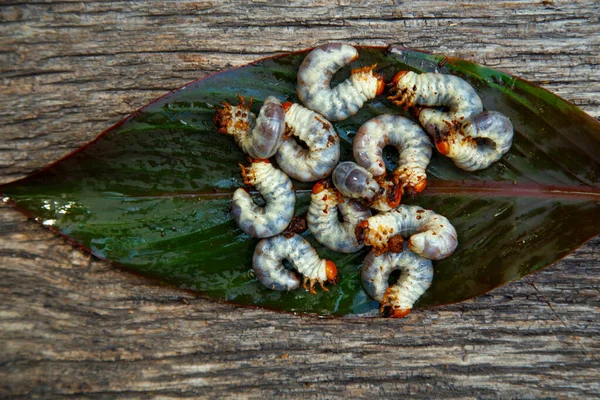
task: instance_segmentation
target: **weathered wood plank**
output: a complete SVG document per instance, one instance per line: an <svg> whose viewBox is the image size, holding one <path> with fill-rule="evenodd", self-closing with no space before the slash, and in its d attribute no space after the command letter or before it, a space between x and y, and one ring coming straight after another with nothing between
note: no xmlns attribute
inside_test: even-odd
<svg viewBox="0 0 600 400"><path fill-rule="evenodd" d="M113 397L187 394L269 397L278 395L367 396L375 393L386 397L405 392L433 396L527 397L554 396L555 391L575 397L592 397L598 390L598 288L600 268L596 262L600 240L596 240L549 269L468 302L414 313L404 321L349 319L322 320L234 307L198 298L118 270L83 253L14 212L3 212L1 240L2 292L2 378L5 393L40 396L96 394Z"/></svg>
<svg viewBox="0 0 600 400"><path fill-rule="evenodd" d="M400 397L507 398L561 397L592 398L600 394L598 354L600 325L600 238L594 239L573 254L544 271L465 303L416 312L405 320L317 319L241 308L206 300L119 270L84 253L5 206L0 206L0 344L0 395L38 397L140 397L149 395L215 397ZM595 117L600 117L600 6L596 1L492 2L476 1L387 2L257 2L148 2L16 1L0 6L0 110L0 183L22 177L70 152L145 103L193 79L261 57L335 40L367 45L400 44L466 58L529 79L574 102Z"/></svg>
<svg viewBox="0 0 600 400"><path fill-rule="evenodd" d="M350 7L342 2L312 8L306 3L183 2L179 3L143 2L108 3L62 2L51 4L26 2L1 8L3 22L0 26L0 61L4 83L0 89L0 107L7 112L0 124L3 134L1 171L5 182L44 166L92 139L100 132L159 95L212 72L239 65L269 55L306 48L332 39L367 45L401 44L405 46L439 52L483 63L538 83L572 101L595 117L599 117L600 38L597 17L600 7L592 1L567 1L550 3L500 2L491 7L482 2L463 3L426 1L408 6L368 2L359 7Z"/></svg>

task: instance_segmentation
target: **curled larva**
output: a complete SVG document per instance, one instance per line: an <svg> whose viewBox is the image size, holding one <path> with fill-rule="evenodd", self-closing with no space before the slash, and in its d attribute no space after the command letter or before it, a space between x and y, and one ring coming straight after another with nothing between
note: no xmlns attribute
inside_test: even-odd
<svg viewBox="0 0 600 400"><path fill-rule="evenodd" d="M304 59L298 70L298 80L297 93L303 104L310 109L318 112L331 121L337 121L345 119L354 114L362 107L364 103L380 94L384 88L384 81L382 75L374 71L375 65L352 70L351 77L333 88L330 87L332 77L339 69L353 61L358 57L358 52L353 46L337 43L330 43L314 49Z"/></svg>
<svg viewBox="0 0 600 400"><path fill-rule="evenodd" d="M388 98L397 105L406 108L419 106L423 107L442 106L447 107L448 111L427 108L419 110L419 120L427 132L431 134L449 131L453 126L458 127L465 121L470 119L483 110L482 102L473 88L465 81L457 76L437 73L424 73L420 74L410 71L401 71L393 78L393 85Z"/></svg>
<svg viewBox="0 0 600 400"><path fill-rule="evenodd" d="M370 296L380 303L380 315L400 318L408 315L414 304L431 285L433 277L433 266L431 261L416 254L404 247L404 251L397 253L388 252L378 256L372 251L365 258L361 271L361 280L364 288ZM390 274L396 270L402 270L398 280L392 285L387 284Z"/></svg>
<svg viewBox="0 0 600 400"><path fill-rule="evenodd" d="M457 167L470 171L486 168L498 160L511 148L513 133L513 125L507 117L497 112L483 112L482 102L473 88L465 81L457 76L432 73L417 74L413 72L401 71L394 77L393 84L389 99L398 105L406 108L413 107L417 112L419 121L426 131L433 137L436 147L440 153L452 159ZM425 107L447 107L448 111L439 110Z"/></svg>
<svg viewBox="0 0 600 400"><path fill-rule="evenodd" d="M513 136L513 126L510 120L503 114L492 111L486 111L476 115L470 120L463 123L461 130L442 139L444 141L436 145L440 152L452 159L455 165L464 170L473 171L486 168L501 158L511 148Z"/></svg>
<svg viewBox="0 0 600 400"><path fill-rule="evenodd" d="M364 246L356 240L355 230L358 223L372 215L369 209L358 202L354 200L344 199L338 191L325 181L319 181L313 187L310 206L308 210L307 219L308 227L315 239L328 248L335 251L343 253L352 253L359 250ZM339 220L338 215L341 215L342 221Z"/></svg>
<svg viewBox="0 0 600 400"><path fill-rule="evenodd" d="M249 109L253 100L250 100L250 104L246 104L244 98L240 96L240 104L233 106L227 102L223 102L223 108L218 109L215 114L214 121L217 128L220 133L232 135L240 148L252 158L265 159L273 156L281 144L285 128L285 116L283 108L278 99L272 96L267 97L259 112L258 119Z"/></svg>
<svg viewBox="0 0 600 400"><path fill-rule="evenodd" d="M395 251L392 247L396 248L402 237L409 237L408 248L419 255L428 259L437 260L448 257L456 248L458 243L456 230L447 218L430 210L426 210L418 206L400 205L396 209L373 216L359 223L356 230L357 239L366 245L371 246L376 254L381 254L389 250Z"/></svg>
<svg viewBox="0 0 600 400"><path fill-rule="evenodd" d="M280 170L274 168L268 160L254 160L249 168L240 165L242 172L244 184L256 187L265 201L265 206L261 207L254 203L251 197L245 189L240 188L235 191L233 196L232 213L234 219L240 228L246 233L254 237L263 238L276 235L285 230L294 215L295 195L292 183L288 176Z"/></svg>
<svg viewBox="0 0 600 400"><path fill-rule="evenodd" d="M327 177L338 163L340 155L339 138L331 123L317 113L295 103L284 103L286 131L286 135L276 154L276 159L279 166L286 174L300 181L306 182L318 180ZM303 142L309 149L304 148L295 138Z"/></svg>
<svg viewBox="0 0 600 400"><path fill-rule="evenodd" d="M391 181L386 180L384 176L375 179L372 174L364 168L351 161L346 161L337 165L332 174L333 183L343 196L361 201L365 205L380 211L388 211L398 206L401 200L402 190L401 186L395 184Z"/></svg>
<svg viewBox="0 0 600 400"><path fill-rule="evenodd" d="M382 114L369 120L360 127L353 141L353 151L354 157L358 164L365 168L375 176L380 176L386 173L385 163L382 156L383 148L388 145L394 146L399 152L397 167L393 174L393 180L400 183L405 192L412 193L419 193L426 188L426 169L432 156L432 146L427 134L418 125L404 117L386 114Z"/></svg>
<svg viewBox="0 0 600 400"><path fill-rule="evenodd" d="M328 291L323 285L327 282L337 284L337 268L331 260L320 259L315 249L302 236L294 234L289 236L280 235L261 240L256 246L253 257L253 269L256 276L263 285L273 290L286 291L297 289L300 285L300 281L294 272L287 270L283 264L283 260L287 260L298 273L303 276L303 287L315 295L314 284L319 283L323 290Z"/></svg>

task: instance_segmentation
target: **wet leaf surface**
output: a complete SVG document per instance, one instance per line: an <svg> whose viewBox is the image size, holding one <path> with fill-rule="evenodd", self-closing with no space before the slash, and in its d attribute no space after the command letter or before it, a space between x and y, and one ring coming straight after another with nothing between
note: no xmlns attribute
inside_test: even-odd
<svg viewBox="0 0 600 400"><path fill-rule="evenodd" d="M242 185L238 164L245 162L245 156L235 145L232 138L217 133L213 124L214 110L222 101L237 102L237 95L254 98L253 111L257 112L266 96L274 95L283 101L298 101L295 91L296 70L306 53L302 52L263 60L196 81L153 102L102 134L98 139L64 159L30 177L0 187L5 200L49 228L69 238L98 257L113 261L124 268L221 300L279 310L325 315L376 314L378 305L367 296L360 284L359 272L366 250L346 256L320 247L309 233L305 234L322 257L332 259L338 266L341 279L338 286L314 296L302 290L287 293L273 292L261 286L250 272L252 251L258 241L238 230L229 213L233 191ZM457 169L449 160L434 154L429 170L429 189L408 202L430 208L450 218L459 233L459 247L452 257L435 263L434 284L416 306L431 306L464 300L521 277L557 261L600 232L600 128L598 122L569 103L540 88L512 76L470 62L403 49L360 48L361 55L352 67L377 63L389 80L398 70L433 71L458 75L473 85L487 109L500 111L510 117L516 130L512 149L502 160L486 170L470 173ZM361 124L376 115L390 112L410 116L380 96L350 119L334 124L342 140L342 159L351 159L351 140ZM297 183L298 195L297 216L308 208L310 185ZM348 77L349 67L334 76L334 84Z"/></svg>

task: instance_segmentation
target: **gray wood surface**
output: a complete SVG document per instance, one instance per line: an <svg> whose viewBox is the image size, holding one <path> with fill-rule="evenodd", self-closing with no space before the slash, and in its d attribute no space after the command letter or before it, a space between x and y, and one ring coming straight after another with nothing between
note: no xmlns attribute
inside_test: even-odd
<svg viewBox="0 0 600 400"><path fill-rule="evenodd" d="M413 312L406 320L318 319L231 306L200 298L121 271L86 254L4 205L0 207L0 391L1 397L78 398L184 397L259 398L421 397L430 398L592 398L600 396L599 331L600 236L571 255L543 271L461 304ZM334 41L368 45L396 44L448 54L481 63L533 81L571 101L596 118L600 117L600 7L598 1L487 1L353 2L342 0L334 2L234 1L165 2L10 1L0 5L0 183L22 177L65 155L154 98L202 76L263 57Z"/></svg>

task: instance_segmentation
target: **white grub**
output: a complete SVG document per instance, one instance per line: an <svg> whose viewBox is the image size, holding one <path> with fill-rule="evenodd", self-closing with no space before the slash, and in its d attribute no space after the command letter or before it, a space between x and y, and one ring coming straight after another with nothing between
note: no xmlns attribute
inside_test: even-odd
<svg viewBox="0 0 600 400"><path fill-rule="evenodd" d="M218 131L222 133L232 135L238 146L252 158L263 159L272 157L280 146L285 130L285 116L283 108L279 100L272 96L267 97L259 112L258 118L249 110L252 102L250 98L250 104L246 104L244 98L240 96L240 104L233 106L226 102L223 103L223 108L217 110L214 118Z"/></svg>
<svg viewBox="0 0 600 400"><path fill-rule="evenodd" d="M370 252L365 259L361 271L362 285L370 296L380 303L380 315L400 318L409 314L415 303L431 285L433 277L433 266L431 261L416 254L407 249L405 244L404 252L396 253L389 252L376 256L374 252ZM392 285L387 284L390 274L396 270L402 270L398 280Z"/></svg>
<svg viewBox="0 0 600 400"><path fill-rule="evenodd" d="M331 260L320 259L315 249L302 236L294 234L290 236L280 235L261 240L256 246L253 257L253 269L256 276L263 285L270 289L280 291L287 291L297 289L300 285L300 281L294 272L287 270L283 264L283 260L287 260L298 273L303 276L303 287L315 295L314 284L319 283L323 290L328 291L324 286L325 282L337 283L337 270L335 265Z"/></svg>
<svg viewBox="0 0 600 400"><path fill-rule="evenodd" d="M359 250L364 246L356 240L355 230L358 223L372 215L369 209L361 204L357 201L349 199L344 199L340 193L324 181L320 181L315 184L312 191L311 199L311 203L308 210L307 219L308 227L315 239L328 248L335 251L343 253L352 253ZM339 220L338 215L341 215L342 221Z"/></svg>
<svg viewBox="0 0 600 400"><path fill-rule="evenodd" d="M509 119L500 113L492 111L484 112L481 100L473 88L465 81L457 76L433 73L418 74L410 71L400 71L395 78L389 99L398 105L407 108L414 108L418 114L418 119L426 131L433 137L436 147L440 153L452 159L457 167L469 171L484 169L501 158L512 147L513 127ZM447 107L447 111L426 107Z"/></svg>
<svg viewBox="0 0 600 400"><path fill-rule="evenodd" d="M300 99L305 106L321 114L331 121L343 120L355 114L362 107L364 103L372 99L382 92L384 85L382 74L374 72L375 65L353 70L349 78L334 88L330 86L332 77L339 69L358 58L358 52L353 46L339 43L330 43L314 49L306 56L299 68L297 92Z"/></svg>
<svg viewBox="0 0 600 400"><path fill-rule="evenodd" d="M391 181L385 179L385 177L374 178L372 174L366 169L351 161L346 161L337 165L332 174L333 183L343 196L349 198L359 200L362 204L380 211L388 211L398 206L400 202L402 193L402 188Z"/></svg>
<svg viewBox="0 0 600 400"><path fill-rule="evenodd" d="M427 135L420 126L406 118L399 116L383 114L369 120L360 127L353 141L353 151L354 157L358 164L365 168L376 177L386 174L385 164L382 155L384 147L389 145L395 147L399 151L398 165L393 174L393 180L400 183L405 192L418 193L426 188L426 169L430 161L432 153L432 145Z"/></svg>
<svg viewBox="0 0 600 400"><path fill-rule="evenodd" d="M293 218L295 203L295 192L291 181L287 175L280 170L274 168L268 160L254 160L250 167L241 166L244 184L254 186L265 200L265 206L261 207L254 203L251 197L245 189L240 188L235 191L233 196L232 213L234 219L240 228L246 233L254 237L261 238L273 236L283 232Z"/></svg>
<svg viewBox="0 0 600 400"><path fill-rule="evenodd" d="M374 253L381 254L389 250L395 251L392 246L396 247L399 238L408 237L408 248L419 255L432 260L444 259L454 252L458 244L457 234L455 229L447 218L430 210L424 209L418 206L400 205L396 209L370 217L359 224L357 228L357 238L366 245L373 246Z"/></svg>
<svg viewBox="0 0 600 400"><path fill-rule="evenodd" d="M486 168L498 160L510 150L514 133L511 121L504 115L500 113L492 111L487 111L476 115L472 119L463 123L460 130L444 139L447 144L447 151L446 156L452 159L455 165L460 168L469 171L474 171ZM436 146L443 149L443 143Z"/></svg>
<svg viewBox="0 0 600 400"><path fill-rule="evenodd" d="M279 167L291 177L304 182L315 181L327 177L337 165L340 155L340 149L339 138L331 123L319 114L295 103L284 103L285 114L286 136L276 154L276 159ZM309 149L305 148L297 142L296 138L304 143Z"/></svg>
<svg viewBox="0 0 600 400"><path fill-rule="evenodd" d="M473 88L465 81L457 76L437 73L424 73L420 74L410 71L402 71L395 76L389 99L399 106L407 108L418 106L426 107L439 106L447 107L448 111L425 108L419 111L419 120L427 132L431 134L438 132L448 132L452 125L458 125L483 111L482 102Z"/></svg>

